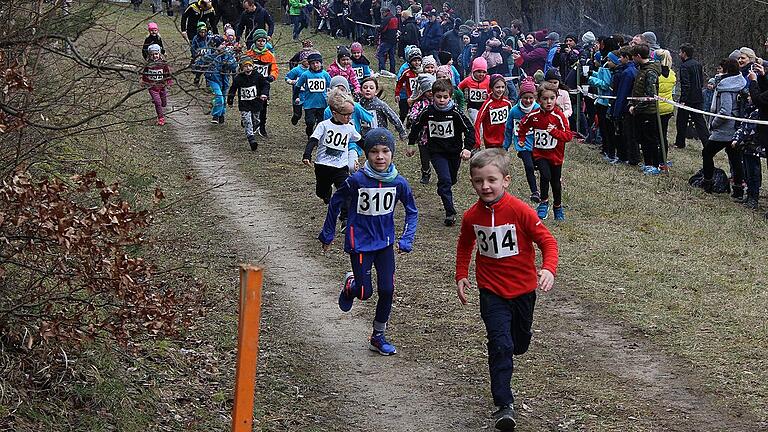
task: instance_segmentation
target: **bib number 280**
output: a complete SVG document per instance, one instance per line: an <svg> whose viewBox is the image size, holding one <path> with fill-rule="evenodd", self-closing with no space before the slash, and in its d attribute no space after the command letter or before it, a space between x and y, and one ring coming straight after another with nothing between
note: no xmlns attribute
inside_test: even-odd
<svg viewBox="0 0 768 432"><path fill-rule="evenodd" d="M477 225L474 226L477 242L478 251L481 255L496 259L501 258L518 255L519 251L517 242L516 229L515 224L506 224L500 226L492 227L488 227Z"/></svg>
<svg viewBox="0 0 768 432"><path fill-rule="evenodd" d="M396 187L389 187L385 188L360 188L358 191L357 213L362 215L377 216L392 213L394 208L396 193Z"/></svg>

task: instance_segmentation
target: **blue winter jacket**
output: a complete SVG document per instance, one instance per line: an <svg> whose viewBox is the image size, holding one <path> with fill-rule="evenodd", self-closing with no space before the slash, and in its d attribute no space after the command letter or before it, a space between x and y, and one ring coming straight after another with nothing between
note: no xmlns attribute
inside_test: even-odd
<svg viewBox="0 0 768 432"><path fill-rule="evenodd" d="M610 69L601 66L597 71L592 73L592 76L588 79L588 84L597 88L598 90L598 94L602 96L613 96L612 82L613 78ZM596 103L606 107L610 106L610 100L605 98L597 98Z"/></svg>
<svg viewBox="0 0 768 432"><path fill-rule="evenodd" d="M190 46L191 56L194 59L200 55L204 55L208 53L211 49L208 48L209 36L207 33L205 37L200 37L199 34L196 34L191 42Z"/></svg>
<svg viewBox="0 0 768 432"><path fill-rule="evenodd" d="M298 79L298 80L294 86L300 90L300 100L302 101L304 109L325 109L327 106L327 92L330 86L331 78L329 74L324 70L318 72L314 72L310 70L306 70ZM306 85L308 79L325 79L325 91L319 92L310 92Z"/></svg>
<svg viewBox="0 0 768 432"><path fill-rule="evenodd" d="M225 87L229 86L230 80L230 76L237 72L238 63L232 52L228 50L220 53L215 50L214 51L201 57L200 62L205 68L205 79L209 82L213 82Z"/></svg>
<svg viewBox="0 0 768 432"><path fill-rule="evenodd" d="M347 203L349 208L344 249L347 253L356 253L377 251L393 245L396 240L394 216L394 208L397 201L401 202L405 209L405 225L398 243L399 249L405 252L411 252L418 221L418 213L410 186L404 177L398 175L392 182L384 183L367 176L360 170L346 179L342 186L335 192L329 204L325 222L318 238L322 244L330 244L335 236L336 221L338 217L343 203ZM372 215L364 212L379 214Z"/></svg>
<svg viewBox="0 0 768 432"><path fill-rule="evenodd" d="M427 24L423 31L420 47L424 55L429 55L432 51L436 51L439 49L440 43L443 33L442 27L437 20Z"/></svg>
<svg viewBox="0 0 768 432"><path fill-rule="evenodd" d="M308 69L299 64L288 72L285 77L286 82L289 80L297 80L302 74L308 70ZM301 104L303 104L305 95L303 92L298 92L299 94L298 96Z"/></svg>
<svg viewBox="0 0 768 432"><path fill-rule="evenodd" d="M509 116L506 123L503 146L507 151L512 145L517 152L524 151L532 151L533 147L534 129L530 130L526 137L525 147L521 147L519 143L518 130L518 126L521 120L527 113L523 112L518 101L510 110ZM540 108L538 103L534 102L533 106L530 112Z"/></svg>
<svg viewBox="0 0 768 432"><path fill-rule="evenodd" d="M613 88L617 97L611 111L612 118L619 119L628 113L629 106L627 98L631 96L635 78L638 72L634 62L630 62L625 65L617 66L614 76L614 83Z"/></svg>

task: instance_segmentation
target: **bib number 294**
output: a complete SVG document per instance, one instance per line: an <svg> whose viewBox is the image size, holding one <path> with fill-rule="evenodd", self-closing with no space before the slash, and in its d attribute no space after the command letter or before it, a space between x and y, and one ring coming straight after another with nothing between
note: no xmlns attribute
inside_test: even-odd
<svg viewBox="0 0 768 432"><path fill-rule="evenodd" d="M360 188L358 191L357 213L362 215L375 216L392 213L394 208L396 192L396 187L390 187L386 188Z"/></svg>
<svg viewBox="0 0 768 432"><path fill-rule="evenodd" d="M518 255L519 251L517 242L516 229L515 224L506 224L500 226L492 227L488 227L476 225L474 226L477 242L478 251L481 255L496 259L501 258Z"/></svg>

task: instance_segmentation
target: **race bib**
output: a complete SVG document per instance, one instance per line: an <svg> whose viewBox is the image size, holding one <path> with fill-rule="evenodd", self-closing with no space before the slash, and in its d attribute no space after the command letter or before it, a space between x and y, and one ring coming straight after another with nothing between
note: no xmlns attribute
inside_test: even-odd
<svg viewBox="0 0 768 432"><path fill-rule="evenodd" d="M474 225L474 229L476 236L478 252L482 255L492 258L497 259L518 255L519 251L517 242L516 227L513 223L494 227L487 227L478 225Z"/></svg>
<svg viewBox="0 0 768 432"><path fill-rule="evenodd" d="M360 188L358 191L357 213L362 215L375 216L388 214L393 212L395 203L396 191L396 187L387 187L385 188Z"/></svg>
<svg viewBox="0 0 768 432"><path fill-rule="evenodd" d="M252 86L250 87L245 87L240 89L240 100L245 101L249 101L257 98L257 90L256 86Z"/></svg>
<svg viewBox="0 0 768 432"><path fill-rule="evenodd" d="M203 56L210 54L213 51L209 48L200 48L198 51L198 55Z"/></svg>
<svg viewBox="0 0 768 432"><path fill-rule="evenodd" d="M490 121L492 125L505 124L508 118L509 114L509 107L502 107L501 108L497 108L489 110L490 117Z"/></svg>
<svg viewBox="0 0 768 432"><path fill-rule="evenodd" d="M269 75L270 68L270 64L254 64L254 70L264 77L268 77Z"/></svg>
<svg viewBox="0 0 768 432"><path fill-rule="evenodd" d="M557 146L557 141L548 131L540 129L534 129L534 147L542 149L553 149Z"/></svg>
<svg viewBox="0 0 768 432"><path fill-rule="evenodd" d="M474 102L484 102L487 98L487 91L484 89L468 88L468 95L469 101Z"/></svg>
<svg viewBox="0 0 768 432"><path fill-rule="evenodd" d="M326 89L326 80L322 78L311 78L307 80L307 87L309 92L316 93L324 92Z"/></svg>
<svg viewBox="0 0 768 432"><path fill-rule="evenodd" d="M146 76L148 80L155 81L161 81L163 78L163 69L148 69L146 73Z"/></svg>
<svg viewBox="0 0 768 432"><path fill-rule="evenodd" d="M408 81L411 92L413 92L416 90L417 86L417 78L410 78Z"/></svg>
<svg viewBox="0 0 768 432"><path fill-rule="evenodd" d="M362 80L364 77L364 71L362 67L355 67L357 68L353 68L353 70L358 80Z"/></svg>
<svg viewBox="0 0 768 432"><path fill-rule="evenodd" d="M327 148L338 151L342 152L346 151L349 139L349 133L344 131L332 129L327 129L324 137L323 143Z"/></svg>
<svg viewBox="0 0 768 432"><path fill-rule="evenodd" d="M454 126L452 121L429 121L428 124L429 136L435 138L450 138L454 137Z"/></svg>

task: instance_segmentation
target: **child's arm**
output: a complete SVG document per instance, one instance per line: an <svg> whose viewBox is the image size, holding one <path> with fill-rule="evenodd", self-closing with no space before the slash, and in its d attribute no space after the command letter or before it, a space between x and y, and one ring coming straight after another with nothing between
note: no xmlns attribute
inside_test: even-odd
<svg viewBox="0 0 768 432"><path fill-rule="evenodd" d="M395 98L398 99L403 87L404 83L407 78L405 73L403 73L398 80L396 84L395 91Z"/></svg>
<svg viewBox="0 0 768 432"><path fill-rule="evenodd" d="M321 231L318 236L318 239L323 246L323 250L327 251L335 236L336 222L340 213L343 203L348 201L353 192L350 182L350 178L349 177L333 195L329 204L325 220Z"/></svg>
<svg viewBox="0 0 768 432"><path fill-rule="evenodd" d="M302 159L302 163L308 166L312 166L311 158L312 152L316 146L319 146L319 140L324 136L325 132L325 126L321 121L315 128L306 145L304 153Z"/></svg>
<svg viewBox="0 0 768 432"><path fill-rule="evenodd" d="M411 125L411 129L408 138L408 145L413 147L416 143L424 126L423 124L425 121L425 114L427 110L423 110L418 116L415 122Z"/></svg>
<svg viewBox="0 0 768 432"><path fill-rule="evenodd" d="M390 123L392 123L399 135L400 140L404 141L407 139L408 133L405 129L399 117L390 106L382 101L381 105L382 111Z"/></svg>
<svg viewBox="0 0 768 432"><path fill-rule="evenodd" d="M464 147L463 147L467 152L462 151L462 155L467 159L469 154L471 150L475 148L476 144L474 129L470 119L464 114L458 112L458 109L457 112L459 115L458 121L461 122L459 126L463 129Z"/></svg>
<svg viewBox="0 0 768 432"><path fill-rule="evenodd" d="M227 95L227 105L232 106L233 104L235 95L237 91L240 87L241 86L240 82L240 76L238 75L236 76L235 76L229 89Z"/></svg>
<svg viewBox="0 0 768 432"><path fill-rule="evenodd" d="M411 188L405 180L403 183L400 198L405 210L405 223L401 237L398 243L398 252L411 252L418 222L418 212L412 192Z"/></svg>
<svg viewBox="0 0 768 432"><path fill-rule="evenodd" d="M259 95L262 96L262 99L268 99L269 97L271 85L269 81L262 77L258 80L259 82Z"/></svg>
<svg viewBox="0 0 768 432"><path fill-rule="evenodd" d="M469 273L469 268L475 243L475 235L471 225L465 218L462 218L460 232L457 243L455 271L455 280L457 284L457 294L459 299L462 304L467 304L465 290L471 286L468 279Z"/></svg>
<svg viewBox="0 0 768 432"><path fill-rule="evenodd" d="M563 102L562 110L566 117L566 119L570 117L573 111L573 110L570 98L566 93L565 97L560 98Z"/></svg>
<svg viewBox="0 0 768 432"><path fill-rule="evenodd" d="M525 141L528 133L532 125L530 123L529 119L529 115L526 114L521 120L518 127L518 141L520 147L525 147Z"/></svg>
<svg viewBox="0 0 768 432"><path fill-rule="evenodd" d="M532 240L536 243L542 254L542 265L539 273L538 288L545 292L550 290L553 285L558 263L558 250L557 241L531 208L526 208L521 214L524 229L530 233Z"/></svg>
<svg viewBox="0 0 768 432"><path fill-rule="evenodd" d="M488 113L488 110L490 99L483 104L476 117L474 125L474 139L475 143L472 150L479 150L481 146L481 140L480 131L483 124L483 120Z"/></svg>
<svg viewBox="0 0 768 432"><path fill-rule="evenodd" d="M514 131L515 120L510 113L505 124L505 128L503 146L504 150L509 150L510 147L513 146L513 143L516 138Z"/></svg>

